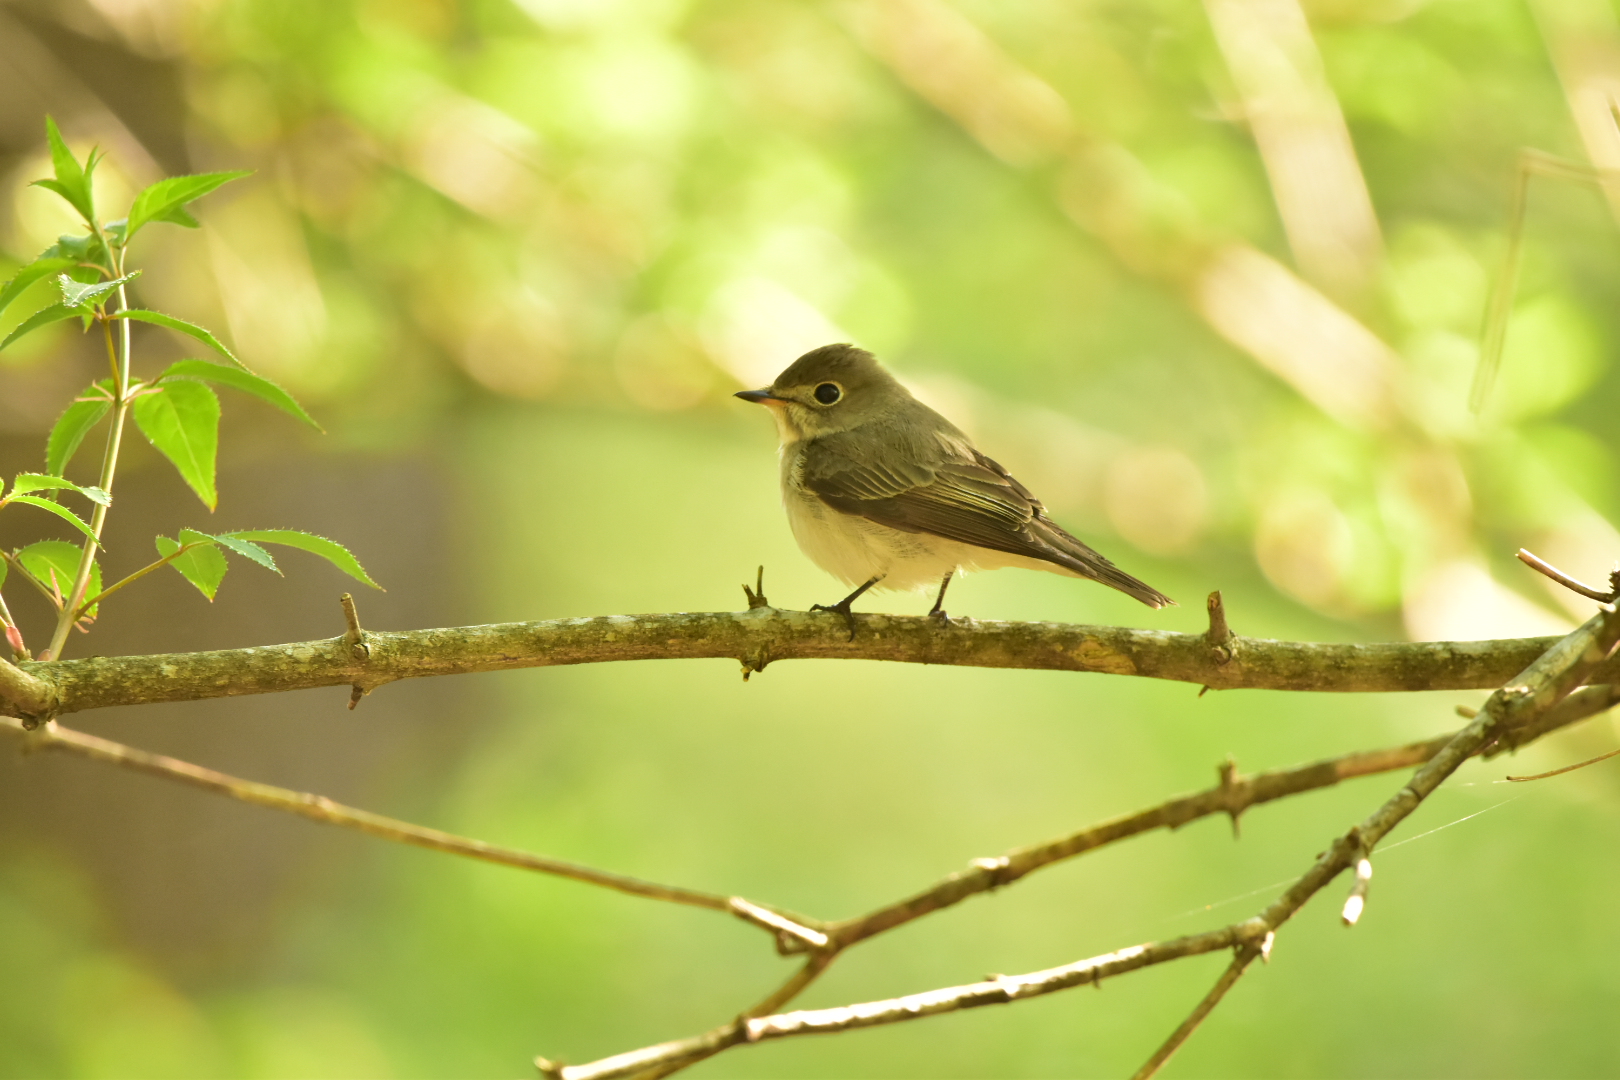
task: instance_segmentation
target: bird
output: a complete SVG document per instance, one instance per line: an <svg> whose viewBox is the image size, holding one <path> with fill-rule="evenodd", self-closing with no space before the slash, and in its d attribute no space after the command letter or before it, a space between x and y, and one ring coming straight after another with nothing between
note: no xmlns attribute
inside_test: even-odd
<svg viewBox="0 0 1620 1080"><path fill-rule="evenodd" d="M842 614L854 639L853 602L872 588L912 592L939 584L930 616L943 625L951 625L943 604L947 588L957 572L1017 566L1092 580L1112 587L1155 609L1176 604L1170 597L1129 574L1052 521L1040 501L1001 465L981 452L966 434L912 395L869 351L843 342L822 346L800 356L766 388L736 392L735 397L768 407L780 435L780 482L784 506L797 544L816 565L855 589L838 603L811 608Z"/></svg>

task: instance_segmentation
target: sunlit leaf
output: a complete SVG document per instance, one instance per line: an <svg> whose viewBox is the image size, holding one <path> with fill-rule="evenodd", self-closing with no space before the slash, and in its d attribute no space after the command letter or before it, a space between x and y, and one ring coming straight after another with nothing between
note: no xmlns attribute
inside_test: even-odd
<svg viewBox="0 0 1620 1080"><path fill-rule="evenodd" d="M116 279L88 284L77 282L65 274L59 275L59 283L65 306L82 308L115 290L122 285L141 275L141 271L137 270Z"/></svg>
<svg viewBox="0 0 1620 1080"><path fill-rule="evenodd" d="M167 178L151 185L136 197L128 217L125 235L126 244L147 222L162 221L196 229L199 223L183 208L186 204L203 196L229 181L249 175L249 171L229 171Z"/></svg>
<svg viewBox="0 0 1620 1080"><path fill-rule="evenodd" d="M6 348L14 341L34 330L55 322L77 317L83 313L80 309L58 303L40 310L20 324L0 343L0 350Z"/></svg>
<svg viewBox="0 0 1620 1080"><path fill-rule="evenodd" d="M350 576L372 587L382 589L369 576L349 551L341 545L328 539L304 532L293 530L236 530L222 535L234 538L295 547L321 556Z"/></svg>
<svg viewBox="0 0 1620 1080"><path fill-rule="evenodd" d="M23 473L16 476L12 485L12 495L19 495L40 490L72 490L101 505L110 505L111 495L99 487L87 487L78 485L59 476L31 473Z"/></svg>
<svg viewBox="0 0 1620 1080"><path fill-rule="evenodd" d="M97 159L94 150L82 167L65 143L53 118L46 116L47 136L55 179L34 181L35 185L47 188L58 194L77 210L87 223L94 223L94 213L90 181Z"/></svg>
<svg viewBox="0 0 1620 1080"><path fill-rule="evenodd" d="M317 430L323 430L285 390L268 380L240 368L234 368L203 360L184 360L171 365L158 379L159 384L175 378L189 378L209 381L232 387L254 395L312 426Z"/></svg>
<svg viewBox="0 0 1620 1080"><path fill-rule="evenodd" d="M35 506L48 511L72 525L88 537L94 539L94 534L86 523L70 510L60 504L31 495L15 495L4 500L4 505L21 504Z"/></svg>
<svg viewBox="0 0 1620 1080"><path fill-rule="evenodd" d="M228 549L253 561L278 574L282 574L268 550L255 543L230 534L223 534L212 537Z"/></svg>
<svg viewBox="0 0 1620 1080"><path fill-rule="evenodd" d="M76 401L64 412L50 432L47 444L47 472L58 476L63 473L87 434L109 410L111 403L105 396Z"/></svg>
<svg viewBox="0 0 1620 1080"><path fill-rule="evenodd" d="M173 558L170 565L212 602L228 569L227 561L216 545L213 537L188 529L181 529L178 542L160 535L154 539L160 556L168 557L183 548L188 548Z"/></svg>
<svg viewBox="0 0 1620 1080"><path fill-rule="evenodd" d="M4 311L16 299L33 284L43 278L73 266L75 260L69 257L43 255L31 263L21 268L0 291L0 312Z"/></svg>
<svg viewBox="0 0 1620 1080"><path fill-rule="evenodd" d="M172 462L185 480L212 511L217 502L215 476L220 408L218 399L211 389L197 382L178 381L158 387L155 391L136 398L133 411L137 425L150 442Z"/></svg>
<svg viewBox="0 0 1620 1080"><path fill-rule="evenodd" d="M16 558L26 572L47 590L58 594L65 600L71 591L82 553L80 546L66 541L50 540L31 544L17 552ZM84 595L89 598L101 592L101 571L98 563L92 562L91 576ZM93 618L97 612L93 605L85 614Z"/></svg>
<svg viewBox="0 0 1620 1080"><path fill-rule="evenodd" d="M111 314L107 317L133 319L167 327L189 335L214 349L237 365L245 368L232 352L211 333L199 326L173 316L146 309L130 309Z"/></svg>

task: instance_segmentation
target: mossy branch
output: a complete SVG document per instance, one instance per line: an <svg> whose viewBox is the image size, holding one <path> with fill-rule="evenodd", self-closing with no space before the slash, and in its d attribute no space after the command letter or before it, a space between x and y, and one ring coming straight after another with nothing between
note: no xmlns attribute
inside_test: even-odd
<svg viewBox="0 0 1620 1080"><path fill-rule="evenodd" d="M1277 641L1233 635L1214 647L1207 635L1104 626L1035 622L960 621L946 628L922 616L858 615L854 641L841 617L763 607L744 612L625 615L366 634L367 655L356 656L346 636L289 644L189 653L0 664L0 713L33 720L104 707L270 693L334 685L373 688L402 679L520 668L649 659L732 658L754 673L781 659L835 659L1104 673L1173 680L1220 689L1367 692L1495 688L1554 644L1556 637L1461 642L1319 643ZM1620 664L1610 660L1591 676L1594 683L1620 676Z"/></svg>

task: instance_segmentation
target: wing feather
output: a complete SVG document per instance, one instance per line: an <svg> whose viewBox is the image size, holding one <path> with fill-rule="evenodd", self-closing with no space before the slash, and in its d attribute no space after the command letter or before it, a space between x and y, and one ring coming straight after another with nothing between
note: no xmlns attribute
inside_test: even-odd
<svg viewBox="0 0 1620 1080"><path fill-rule="evenodd" d="M838 435L817 440L812 452L806 454L802 483L829 507L901 531L926 534L1043 561L1115 587L1156 608L1174 601L1120 570L1107 559L1050 521L1040 501L1004 468L969 445L935 443L924 452L905 454L903 463L870 464L856 459Z"/></svg>

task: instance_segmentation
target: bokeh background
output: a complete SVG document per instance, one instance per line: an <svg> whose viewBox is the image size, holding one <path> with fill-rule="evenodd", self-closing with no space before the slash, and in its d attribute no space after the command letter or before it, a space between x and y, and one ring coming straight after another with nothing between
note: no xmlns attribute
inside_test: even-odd
<svg viewBox="0 0 1620 1080"><path fill-rule="evenodd" d="M1239 633L1305 639L1476 638L1557 632L1590 612L1511 561L1521 544L1594 582L1620 557L1617 191L1536 179L1504 371L1483 415L1467 410L1485 299L1503 258L1518 148L1619 167L1620 18L1607 0L1214 0L1190 3L662 0L11 0L0 5L0 250L21 263L72 227L60 204L28 181L48 174L42 119L52 113L76 149L109 151L96 179L109 217L158 176L230 167L257 171L197 205L203 229L150 228L135 247L140 301L220 329L253 367L291 388L328 427L324 438L251 401L226 400L218 512L211 517L149 446L130 440L109 530L108 571L140 565L157 531L295 526L345 541L389 591L359 596L363 622L380 629L645 611L735 609L760 562L772 602L799 609L844 591L796 552L777 502L771 424L729 393L763 383L806 347L847 339L871 348L1041 495L1058 519L1184 605L1157 613L1095 586L1021 571L972 577L952 587L953 614L1202 629L1204 594L1220 587ZM79 726L139 745L512 846L833 917L859 913L983 857L1207 785L1227 754L1252 771L1448 731L1481 693L1314 697L1041 672L938 670L870 663L779 663L745 685L732 661L533 670L386 687L347 713L345 689L77 716ZM7 755L0 759L0 1075L24 1077L408 1077L529 1075L532 1054L581 1061L712 1027L762 995L791 969L741 922L371 841L81 761ZM1608 1076L1620 1066L1620 831L1616 764L1510 789L1501 776L1565 764L1614 746L1620 729L1605 717L1504 762L1466 768L1393 837L1356 931L1338 926L1336 889L1307 908L1169 1068L1172 1076ZM1109 849L895 932L842 958L801 1003L832 1005L1019 972L1221 924L1255 911L1400 781L1389 775L1251 811L1239 839L1217 819ZM1109 1076L1133 1070L1204 992L1225 960L1209 956L1021 1005L730 1052L693 1070L701 1076ZM222 647L329 636L341 631L336 571L292 555L285 580L239 567L212 606L167 572L111 603L76 655ZM67 323L0 356L0 465L37 469L47 428L101 361ZM187 354L182 340L140 327L137 369ZM37 540L42 516L11 513L0 543ZM47 614L14 588L7 595L36 644ZM928 598L886 595L870 607L920 614Z"/></svg>

